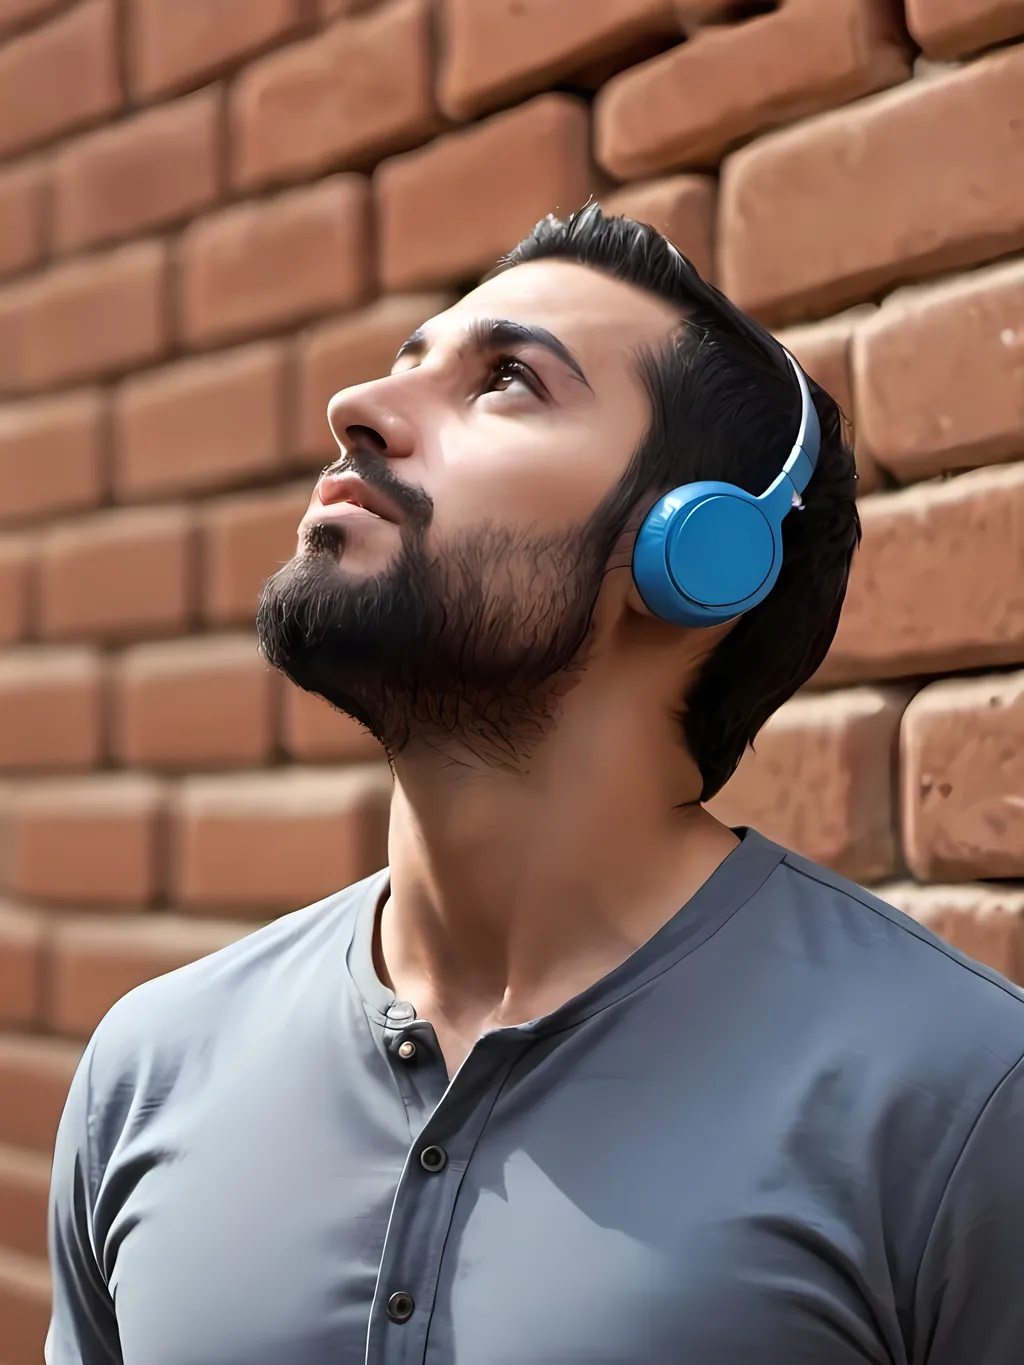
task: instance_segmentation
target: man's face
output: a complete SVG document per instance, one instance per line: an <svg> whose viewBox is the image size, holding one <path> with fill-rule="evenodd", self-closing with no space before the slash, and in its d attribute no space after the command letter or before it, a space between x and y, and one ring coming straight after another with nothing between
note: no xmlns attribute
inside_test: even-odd
<svg viewBox="0 0 1024 1365"><path fill-rule="evenodd" d="M634 287L572 262L540 261L512 268L484 284L419 330L402 348L390 376L338 393L327 412L342 455L321 477L299 529L298 554L268 582L257 620L261 647L270 663L366 725L394 754L417 734L452 735L486 753L491 761L515 761L551 720L551 705L585 663L592 619L611 556L643 485L630 463L650 421L649 400L635 366L640 349L657 350L679 324L674 309Z"/></svg>

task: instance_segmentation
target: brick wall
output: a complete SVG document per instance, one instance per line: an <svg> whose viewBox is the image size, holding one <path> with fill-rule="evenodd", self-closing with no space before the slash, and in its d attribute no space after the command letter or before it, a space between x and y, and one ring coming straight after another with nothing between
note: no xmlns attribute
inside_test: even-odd
<svg viewBox="0 0 1024 1365"><path fill-rule="evenodd" d="M334 390L379 374L409 330L466 288L547 211L576 208L590 196L659 225L739 303L770 325L839 399L855 427L865 536L838 639L814 686L781 710L715 808L870 884L979 958L1024 981L1024 2L1008 0L780 0L780 4L643 0L0 0L0 1360L37 1365L48 1311L44 1210L53 1129L83 1040L119 994L383 865L388 775L374 746L321 703L287 687L257 660L251 623L261 581L293 551L295 525L330 446L324 406Z"/></svg>

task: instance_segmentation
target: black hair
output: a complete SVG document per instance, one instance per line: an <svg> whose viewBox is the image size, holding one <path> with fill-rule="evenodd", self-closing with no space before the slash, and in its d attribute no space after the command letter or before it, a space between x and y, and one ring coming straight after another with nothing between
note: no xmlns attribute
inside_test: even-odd
<svg viewBox="0 0 1024 1365"><path fill-rule="evenodd" d="M582 264L639 287L678 307L682 325L659 353L637 355L638 368L650 396L652 420L635 457L650 471L643 490L651 502L679 484L706 479L727 480L756 495L764 491L778 474L794 442L800 416L800 396L785 350L775 338L700 276L691 262L650 225L604 213L593 203L563 221L547 217L501 262L500 270L543 259L563 259ZM686 746L701 770L704 802L722 789L766 720L817 671L835 635L854 552L860 541L855 464L842 413L834 399L809 378L808 383L821 428L820 455L800 507L783 520L784 562L778 581L766 599L739 619L710 655L682 699L678 716Z"/></svg>

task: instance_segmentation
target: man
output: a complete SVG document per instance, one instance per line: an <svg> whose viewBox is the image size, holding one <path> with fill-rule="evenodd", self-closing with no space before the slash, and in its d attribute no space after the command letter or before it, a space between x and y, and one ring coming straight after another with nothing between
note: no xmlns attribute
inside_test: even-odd
<svg viewBox="0 0 1024 1365"><path fill-rule="evenodd" d="M54 1301L48 1364L211 1365L663 1365L1018 1365L1024 1357L1024 1298L1015 1282L1024 1256L1024 995L865 892L748 831L723 828L701 806L726 780L766 717L815 672L834 633L858 532L853 464L834 401L799 375L780 347L718 294L652 229L590 209L538 227L490 279L408 339L389 376L336 395L328 415L342 455L321 477L299 532L298 555L267 584L258 627L269 662L359 720L385 745L395 778L386 869L122 999L91 1039L69 1096L56 1148L50 1205ZM753 496L783 489L783 561L763 568L763 600L748 611L706 610L713 625L678 624L644 556L652 547L673 567L678 525L658 520L687 501L687 484L727 480ZM717 522L688 570L747 565L759 531L730 541Z"/></svg>

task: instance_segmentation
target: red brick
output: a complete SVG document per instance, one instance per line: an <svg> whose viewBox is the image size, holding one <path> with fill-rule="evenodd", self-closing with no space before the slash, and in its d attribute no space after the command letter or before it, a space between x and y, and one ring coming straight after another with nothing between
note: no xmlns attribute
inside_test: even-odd
<svg viewBox="0 0 1024 1365"><path fill-rule="evenodd" d="M114 494L124 502L175 494L220 489L274 475L285 459L285 426L287 354L283 344L263 343L179 363L131 378L122 385L115 404Z"/></svg>
<svg viewBox="0 0 1024 1365"><path fill-rule="evenodd" d="M0 1034L0 1143L50 1154L69 1087L81 1053L79 1044L52 1039Z"/></svg>
<svg viewBox="0 0 1024 1365"><path fill-rule="evenodd" d="M734 26L708 27L692 39L617 76L601 89L595 103L595 150L599 163L623 180L684 166L712 166L726 149L758 131L840 104L905 80L910 74L909 54L894 25L891 0L786 0L778 10Z"/></svg>
<svg viewBox="0 0 1024 1365"><path fill-rule="evenodd" d="M62 148L54 161L54 239L57 249L70 250L179 220L215 202L219 191L220 91L213 87L87 135Z"/></svg>
<svg viewBox="0 0 1024 1365"><path fill-rule="evenodd" d="M47 1262L0 1250L0 1320L3 1324L5 1358L9 1365L35 1365L41 1360L47 1331L51 1296Z"/></svg>
<svg viewBox="0 0 1024 1365"><path fill-rule="evenodd" d="M439 101L444 111L454 119L466 119L544 89L594 63L628 52L642 39L679 37L680 27L669 0L560 0L557 5L545 0L496 0L483 5L477 0L444 0L443 15L445 42L439 76Z"/></svg>
<svg viewBox="0 0 1024 1365"><path fill-rule="evenodd" d="M73 906L128 907L149 904L163 890L164 880L165 791L157 780L140 774L110 773L78 779L38 781L16 788L8 799L8 872L11 894L26 899Z"/></svg>
<svg viewBox="0 0 1024 1365"><path fill-rule="evenodd" d="M170 507L107 512L51 530L43 537L40 570L40 630L45 637L59 639L92 636L120 638L186 630L192 615L195 573L193 522L189 508Z"/></svg>
<svg viewBox="0 0 1024 1365"><path fill-rule="evenodd" d="M40 1018L42 1001L42 974L44 943L44 921L39 914L0 902L0 1027L32 1025ZM1 1208L0 1227L6 1230ZM0 1177L2 1177L2 1160L0 1160Z"/></svg>
<svg viewBox="0 0 1024 1365"><path fill-rule="evenodd" d="M369 168L381 156L426 142L441 126L434 107L431 64L431 0L391 0L367 14L341 19L318 37L281 49L247 68L232 87L231 130L234 158L232 176L234 185L247 188L317 175L329 168Z"/></svg>
<svg viewBox="0 0 1024 1365"><path fill-rule="evenodd" d="M121 103L116 54L116 8L114 0L86 0L40 28L9 41L0 50L0 155L38 143L112 113Z"/></svg>
<svg viewBox="0 0 1024 1365"><path fill-rule="evenodd" d="M1024 465L979 470L945 481L867 497L859 504L865 536L854 566L836 639L814 682L830 683L1024 663L1024 596L1019 592L1024 573Z"/></svg>
<svg viewBox="0 0 1024 1365"><path fill-rule="evenodd" d="M22 640L28 634L30 623L30 597L35 559L32 542L25 538L0 537L0 646Z"/></svg>
<svg viewBox="0 0 1024 1365"><path fill-rule="evenodd" d="M47 1207L50 1170L49 1158L39 1153L0 1146L0 1225L5 1249L44 1260L47 1255Z"/></svg>
<svg viewBox="0 0 1024 1365"><path fill-rule="evenodd" d="M363 878L385 865L391 778L387 766L375 764L360 768L313 772L298 770L256 776L196 778L184 781L177 804L174 849L174 885L177 903L185 910L250 915L287 911L315 901Z"/></svg>
<svg viewBox="0 0 1024 1365"><path fill-rule="evenodd" d="M848 433L855 441L859 497L882 486L883 479L866 441L857 437L855 429L855 400L852 369L852 340L876 312L872 306L864 305L827 320L778 332L778 339L793 355L805 370L839 404L847 424Z"/></svg>
<svg viewBox="0 0 1024 1365"><path fill-rule="evenodd" d="M0 656L0 771L23 771L91 768L102 759L104 746L104 707L106 668L101 656L86 648L35 647L8 651Z"/></svg>
<svg viewBox="0 0 1024 1365"><path fill-rule="evenodd" d="M45 248L44 223L46 173L40 163L28 163L12 167L0 173L0 275L17 271L34 264L41 259Z"/></svg>
<svg viewBox="0 0 1024 1365"><path fill-rule="evenodd" d="M61 0L0 0L0 32L4 32L17 25L41 18L46 12L55 8Z"/></svg>
<svg viewBox="0 0 1024 1365"><path fill-rule="evenodd" d="M166 348L168 333L166 298L166 250L160 242L134 243L104 254L77 259L54 266L42 274L0 289L0 390L29 390L120 372L136 364L158 358Z"/></svg>
<svg viewBox="0 0 1024 1365"><path fill-rule="evenodd" d="M386 290L426 288L472 280L492 265L550 211L564 215L584 205L590 193L587 106L569 95L547 94L467 129L444 135L425 148L382 162L375 175L378 200L381 277Z"/></svg>
<svg viewBox="0 0 1024 1365"><path fill-rule="evenodd" d="M689 259L704 278L710 280L714 278L713 243L716 187L713 178L695 175L680 175L659 180L630 185L602 197L602 207L606 213L625 216L651 225L669 239Z"/></svg>
<svg viewBox="0 0 1024 1365"><path fill-rule="evenodd" d="M954 886L920 886L909 882L878 888L879 896L943 938L955 948L1019 984L1024 985L1024 891L1017 887L968 885Z"/></svg>
<svg viewBox="0 0 1024 1365"><path fill-rule="evenodd" d="M1024 34L1024 0L906 0L907 24L914 39L930 57L941 60L961 57L990 46Z"/></svg>
<svg viewBox="0 0 1024 1365"><path fill-rule="evenodd" d="M300 378L300 428L297 453L304 459L329 457L337 453L326 415L327 403L340 390L375 379L390 372L398 347L418 326L454 303L454 297L438 294L387 296L362 311L320 324L302 338L299 350Z"/></svg>
<svg viewBox="0 0 1024 1365"><path fill-rule="evenodd" d="M713 815L731 826L752 825L767 837L858 881L871 881L892 875L898 863L896 769L899 726L910 693L900 688L864 688L816 696L795 697L771 717L725 788L708 806Z"/></svg>
<svg viewBox="0 0 1024 1365"><path fill-rule="evenodd" d="M47 1023L56 1032L87 1039L110 1008L123 996L150 979L171 972L238 940L253 928L251 924L200 922L163 913L133 917L87 917L66 921L53 931L51 954L51 1006Z"/></svg>
<svg viewBox="0 0 1024 1365"><path fill-rule="evenodd" d="M128 53L131 89L138 94L150 96L193 85L286 38L300 28L311 10L310 0L216 0L129 0L128 21Z"/></svg>
<svg viewBox="0 0 1024 1365"><path fill-rule="evenodd" d="M314 484L308 481L268 493L248 494L210 503L203 510L203 559L205 567L202 610L205 621L219 625L253 623L260 595L265 580L296 553L298 525L310 502Z"/></svg>
<svg viewBox="0 0 1024 1365"><path fill-rule="evenodd" d="M1024 878L1024 673L1019 673L940 681L922 690L907 710L901 736L903 839L907 866L921 881Z"/></svg>
<svg viewBox="0 0 1024 1365"><path fill-rule="evenodd" d="M103 395L96 391L83 391L0 406L0 523L12 521L20 523L43 515L80 509L97 504L103 493L103 461L105 406Z"/></svg>
<svg viewBox="0 0 1024 1365"><path fill-rule="evenodd" d="M181 304L184 335L191 343L203 345L298 322L304 318L362 303L372 291L370 190L368 181L356 175L340 175L265 201L236 205L188 227L181 242Z"/></svg>
<svg viewBox="0 0 1024 1365"><path fill-rule="evenodd" d="M114 753L122 763L167 768L199 768L258 764L270 759L273 749L274 676L260 657L255 636L204 637L136 647L123 655L114 684Z"/></svg>
<svg viewBox="0 0 1024 1365"><path fill-rule="evenodd" d="M720 194L719 274L723 290L748 312L777 321L828 311L876 294L894 283L991 259L1024 245L1024 143L1015 128L1024 76L1024 47L999 52L960 70L909 83L899 89L771 135L733 154L723 166Z"/></svg>
<svg viewBox="0 0 1024 1365"><path fill-rule="evenodd" d="M350 717L338 711L317 695L304 691L281 678L282 698L282 746L289 756L297 760L315 762L363 762L385 758L384 751L375 739Z"/></svg>
<svg viewBox="0 0 1024 1365"><path fill-rule="evenodd" d="M904 483L949 471L1015 459L1024 455L1024 262L1018 260L936 285L911 287L891 295L870 322L859 331L854 352L860 428L864 445L878 463Z"/></svg>

